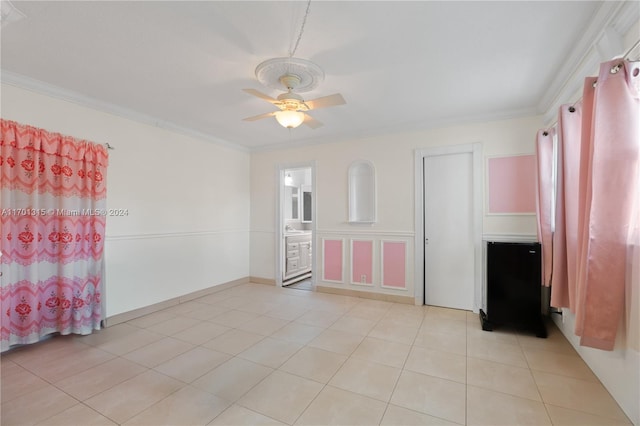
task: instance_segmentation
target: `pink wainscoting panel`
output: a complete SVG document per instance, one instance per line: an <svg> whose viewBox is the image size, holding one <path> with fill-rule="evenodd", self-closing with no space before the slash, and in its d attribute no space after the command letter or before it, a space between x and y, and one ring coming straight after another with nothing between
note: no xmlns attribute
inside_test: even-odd
<svg viewBox="0 0 640 426"><path fill-rule="evenodd" d="M384 241L382 244L382 265L383 271L382 286L387 287L402 288L402 289L406 288L406 279L405 275L406 271L406 242L398 242Z"/></svg>
<svg viewBox="0 0 640 426"><path fill-rule="evenodd" d="M323 242L323 260L324 280L333 281L343 281L343 240L329 240L325 239Z"/></svg>
<svg viewBox="0 0 640 426"><path fill-rule="evenodd" d="M490 158L488 162L488 178L489 200L488 213L527 213L536 214L536 191L535 187L536 177L536 163L534 155L521 155L517 156Z"/></svg>
<svg viewBox="0 0 640 426"><path fill-rule="evenodd" d="M362 241L352 240L352 283L372 284L373 260L373 241ZM363 281L363 276L365 277Z"/></svg>

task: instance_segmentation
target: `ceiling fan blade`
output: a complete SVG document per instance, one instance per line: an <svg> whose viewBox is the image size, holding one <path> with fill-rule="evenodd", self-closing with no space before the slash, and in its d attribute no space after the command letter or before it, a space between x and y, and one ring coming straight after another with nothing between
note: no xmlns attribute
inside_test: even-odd
<svg viewBox="0 0 640 426"><path fill-rule="evenodd" d="M276 112L269 112L271 113L266 113L250 117L245 118L241 121L254 121L274 116Z"/></svg>
<svg viewBox="0 0 640 426"><path fill-rule="evenodd" d="M306 104L310 110L315 109L323 108L345 104L346 102L340 93L331 95L322 97L309 101L305 101L305 105Z"/></svg>
<svg viewBox="0 0 640 426"><path fill-rule="evenodd" d="M309 115L307 114L303 114L305 115L303 123L304 124L313 129L315 129L323 126L323 123L320 122L315 119Z"/></svg>
<svg viewBox="0 0 640 426"><path fill-rule="evenodd" d="M273 104L278 103L279 101L259 91L254 89L249 88L247 89L241 89L245 92L252 95L267 101Z"/></svg>

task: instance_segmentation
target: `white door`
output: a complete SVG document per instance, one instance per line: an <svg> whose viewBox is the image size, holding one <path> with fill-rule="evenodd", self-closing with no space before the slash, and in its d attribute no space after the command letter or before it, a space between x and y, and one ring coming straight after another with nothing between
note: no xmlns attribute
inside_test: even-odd
<svg viewBox="0 0 640 426"><path fill-rule="evenodd" d="M473 310L475 265L473 202L473 154L469 152L428 156L424 157L424 213L425 245L425 304L468 310Z"/></svg>

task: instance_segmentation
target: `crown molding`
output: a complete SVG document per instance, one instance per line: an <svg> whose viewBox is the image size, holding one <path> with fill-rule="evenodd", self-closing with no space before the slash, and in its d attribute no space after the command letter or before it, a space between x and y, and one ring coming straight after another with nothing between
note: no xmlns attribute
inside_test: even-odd
<svg viewBox="0 0 640 426"><path fill-rule="evenodd" d="M409 122L386 127L351 131L327 137L298 140L261 146L252 147L250 152L270 152L316 145L345 142L383 136L412 133L453 126L468 125L475 123L491 122L537 116L539 113L535 107L505 110L490 114L470 115L453 117L439 118L430 120Z"/></svg>
<svg viewBox="0 0 640 426"><path fill-rule="evenodd" d="M89 108L169 131L209 142L221 146L243 152L249 152L248 148L213 136L193 129L182 126L170 121L164 120L138 112L134 110L84 95L80 93L63 88L13 72L0 69L0 82L6 84L52 97L61 100L71 102Z"/></svg>
<svg viewBox="0 0 640 426"><path fill-rule="evenodd" d="M622 49L621 38L638 19L639 3L634 1L625 1L621 2L603 2L581 37L573 43L572 51L561 67L555 74L555 78L547 85L547 89L538 103L538 112L544 115L545 124L551 123L557 114L558 107L564 103L575 101L575 94L580 92L585 76L592 74L598 70L598 64L623 53Z"/></svg>

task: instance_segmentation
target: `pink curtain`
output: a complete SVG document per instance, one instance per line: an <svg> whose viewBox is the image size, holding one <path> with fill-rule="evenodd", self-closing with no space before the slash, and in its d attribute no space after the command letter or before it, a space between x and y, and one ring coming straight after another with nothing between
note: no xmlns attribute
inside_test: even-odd
<svg viewBox="0 0 640 426"><path fill-rule="evenodd" d="M555 307L566 307L574 311L576 297L575 292L576 288L578 231L580 162L582 119L582 100L573 105L564 105L560 107L558 123L557 166L556 179L557 183L554 242L553 275L551 297L551 305Z"/></svg>
<svg viewBox="0 0 640 426"><path fill-rule="evenodd" d="M617 329L625 307L625 285L628 252L632 249L630 244L631 232L637 220L634 216L639 189L638 175L640 171L640 72L640 63L615 60L601 64L594 97L590 147L591 173L581 179L581 184L586 184L591 196L590 210L584 212L588 235L583 235L584 250L582 254L587 256L581 262L583 281L578 283L581 288L577 321L580 326L582 345L608 350L613 350Z"/></svg>
<svg viewBox="0 0 640 426"><path fill-rule="evenodd" d="M580 345L607 350L614 349L617 330L625 309L625 293L636 294L639 283L630 282L629 262L638 238L640 189L640 64L618 59L601 64L598 78L585 78L583 99L572 108L561 106L558 122L559 127L556 214L552 279L552 306L570 308L576 315L575 334L581 336ZM547 219L542 215L539 222L543 222ZM629 286L636 286L629 292Z"/></svg>
<svg viewBox="0 0 640 426"><path fill-rule="evenodd" d="M577 219L578 223L576 273L576 282L574 283L576 295L573 310L577 318L581 318L581 312L585 277L587 254L587 242L589 231L589 215L591 203L591 182L590 178L592 166L592 146L591 141L595 93L597 77L587 77L584 82L582 104L581 146L580 151L578 206L578 214ZM575 332L579 337L582 333L582 321L576 321Z"/></svg>
<svg viewBox="0 0 640 426"><path fill-rule="evenodd" d="M537 132L536 147L536 154L538 172L537 175L537 207L538 229L538 238L541 244L543 264L543 285L547 286L551 285L553 244L552 228L551 224L552 212L553 141L556 130L553 128L548 130L541 130Z"/></svg>
<svg viewBox="0 0 640 426"><path fill-rule="evenodd" d="M102 146L0 119L0 189L2 214L1 219L0 243L2 276L0 290L1 316L0 347L3 352L12 345L32 343L49 334L57 332L64 334L88 334L100 327L105 223L107 150Z"/></svg>

